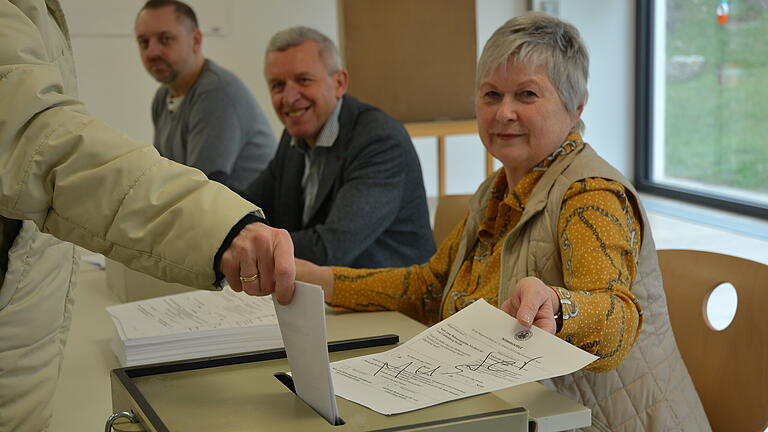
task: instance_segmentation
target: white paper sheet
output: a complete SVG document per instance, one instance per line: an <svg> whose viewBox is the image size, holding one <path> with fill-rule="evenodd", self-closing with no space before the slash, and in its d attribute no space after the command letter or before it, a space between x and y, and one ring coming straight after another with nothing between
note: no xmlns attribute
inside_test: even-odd
<svg viewBox="0 0 768 432"><path fill-rule="evenodd" d="M195 291L112 306L107 308L115 323L120 336L127 340L149 337L156 337L203 332L264 325L272 325L277 323L274 309L270 297L254 297L225 288L222 292L210 291Z"/></svg>
<svg viewBox="0 0 768 432"><path fill-rule="evenodd" d="M339 418L332 379L330 374L325 321L325 308L322 287L297 281L292 302L285 306L279 304L275 299L274 304L297 395L333 425L339 424Z"/></svg>
<svg viewBox="0 0 768 432"><path fill-rule="evenodd" d="M404 344L387 352L339 361L330 365L337 395L386 415L410 411L449 401L538 380L567 374L582 368L598 358L536 327L527 328L519 324L516 319L481 299L458 313L424 331Z"/></svg>

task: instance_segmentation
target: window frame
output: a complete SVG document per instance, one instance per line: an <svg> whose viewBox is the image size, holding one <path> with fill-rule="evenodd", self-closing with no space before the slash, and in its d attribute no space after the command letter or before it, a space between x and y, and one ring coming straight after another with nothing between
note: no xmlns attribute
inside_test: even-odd
<svg viewBox="0 0 768 432"><path fill-rule="evenodd" d="M634 168L636 190L682 201L751 216L768 219L768 207L758 203L713 193L708 193L660 183L652 179L654 148L654 66L654 33L656 0L636 0L636 31L635 128L635 153Z"/></svg>

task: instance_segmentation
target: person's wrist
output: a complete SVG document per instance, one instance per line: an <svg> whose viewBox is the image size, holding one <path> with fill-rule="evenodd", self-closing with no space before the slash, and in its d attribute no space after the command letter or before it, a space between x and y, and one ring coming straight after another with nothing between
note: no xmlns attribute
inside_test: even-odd
<svg viewBox="0 0 768 432"><path fill-rule="evenodd" d="M224 253L230 246L235 237L248 225L255 223L262 223L266 225L269 225L268 221L257 212L253 211L244 216L231 228L214 257L213 266L215 277L214 286L219 289L223 288L224 276L220 269L221 260Z"/></svg>
<svg viewBox="0 0 768 432"><path fill-rule="evenodd" d="M324 292L324 298L325 302L330 304L333 299L334 288L335 282L335 274L332 267L328 266L320 266L320 271L319 275L321 279Z"/></svg>
<svg viewBox="0 0 768 432"><path fill-rule="evenodd" d="M559 333L561 330L563 325L561 301L556 289L552 287L552 306L554 317L556 324L556 328L555 333Z"/></svg>
<svg viewBox="0 0 768 432"><path fill-rule="evenodd" d="M326 269L326 280L327 286L326 284L328 296L329 302L331 299L332 301L335 282L335 276L332 268L328 267Z"/></svg>
<svg viewBox="0 0 768 432"><path fill-rule="evenodd" d="M559 333L562 329L563 325L562 313L558 312L554 315L556 326L555 334Z"/></svg>

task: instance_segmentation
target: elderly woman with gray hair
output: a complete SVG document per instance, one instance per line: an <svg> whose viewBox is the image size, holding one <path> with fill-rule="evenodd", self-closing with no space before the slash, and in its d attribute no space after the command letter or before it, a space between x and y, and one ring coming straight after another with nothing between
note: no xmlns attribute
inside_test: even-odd
<svg viewBox="0 0 768 432"><path fill-rule="evenodd" d="M485 181L471 199L469 213L444 241L430 261L422 265L391 269L355 269L316 266L299 260L296 278L322 284L328 305L354 311L397 310L428 325L441 320L483 297L525 324L538 326L600 358L583 370L545 383L593 409L593 430L630 431L711 430L678 350L670 326L655 250L646 215L630 182L582 141L580 116L587 100L588 54L577 30L571 24L540 14L527 14L513 18L496 31L485 46L477 67L476 112L480 137L487 151L502 163L504 167Z"/></svg>

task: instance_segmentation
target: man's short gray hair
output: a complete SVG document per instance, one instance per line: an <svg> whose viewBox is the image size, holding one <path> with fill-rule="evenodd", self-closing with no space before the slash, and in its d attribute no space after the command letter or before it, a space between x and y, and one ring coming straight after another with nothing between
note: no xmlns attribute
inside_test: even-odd
<svg viewBox="0 0 768 432"><path fill-rule="evenodd" d="M511 19L497 29L485 45L477 65L476 87L499 67L510 61L525 64L534 69L542 65L550 80L554 86L569 113L576 116L578 106L586 104L588 96L587 83L588 79L589 55L577 29L572 25L553 17L539 13L527 13ZM583 131L584 125L580 119L574 130Z"/></svg>
<svg viewBox="0 0 768 432"><path fill-rule="evenodd" d="M298 26L283 30L273 35L268 44L265 56L272 52L283 52L293 47L298 46L308 41L313 41L318 43L321 58L325 65L329 75L341 69L341 63L338 49L332 40L322 33L312 28L302 26Z"/></svg>

